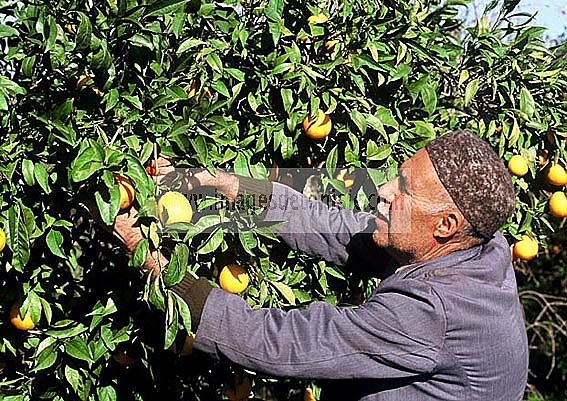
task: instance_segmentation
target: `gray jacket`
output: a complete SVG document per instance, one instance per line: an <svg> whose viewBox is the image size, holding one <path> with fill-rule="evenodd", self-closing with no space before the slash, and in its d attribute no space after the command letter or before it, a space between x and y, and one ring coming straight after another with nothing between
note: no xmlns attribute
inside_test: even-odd
<svg viewBox="0 0 567 401"><path fill-rule="evenodd" d="M194 347L216 357L223 356L246 368L271 375L297 378L328 379L337 386L327 399L354 400L421 401L429 400L506 401L521 400L527 378L528 360L527 337L508 244L499 232L487 244L402 268L385 278L362 306L351 308L339 308L327 303L315 302L305 309L296 309L286 312L276 309L252 310L242 298L214 288L205 304ZM338 208L329 208L317 202L297 203L303 195L282 185L274 184L272 200L265 219L286 222L279 230L280 237L292 247L323 258L338 265L347 265L350 258L367 263L369 269L388 264L388 260L371 260L376 253L364 233L373 216Z"/></svg>

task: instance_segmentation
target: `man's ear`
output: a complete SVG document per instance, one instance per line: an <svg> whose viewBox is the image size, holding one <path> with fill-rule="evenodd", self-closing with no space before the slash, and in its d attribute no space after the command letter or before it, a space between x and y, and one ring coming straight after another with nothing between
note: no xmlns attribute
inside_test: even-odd
<svg viewBox="0 0 567 401"><path fill-rule="evenodd" d="M452 211L445 213L439 218L438 223L434 232L434 236L441 239L448 239L455 235L461 228L463 226L464 218L460 212L456 211Z"/></svg>

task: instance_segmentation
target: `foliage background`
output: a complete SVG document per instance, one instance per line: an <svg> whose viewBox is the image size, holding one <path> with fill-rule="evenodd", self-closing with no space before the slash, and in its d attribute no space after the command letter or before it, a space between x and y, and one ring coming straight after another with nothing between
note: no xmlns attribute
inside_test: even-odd
<svg viewBox="0 0 567 401"><path fill-rule="evenodd" d="M195 222L176 231L165 231L155 215L155 187L143 167L158 151L174 157L179 165L218 167L265 179L274 163L283 168L324 167L323 188L337 192L337 203L353 207L345 185L332 177L339 168L369 168L376 186L388 178L381 167L394 167L431 139L452 129L469 128L492 143L505 161L513 154L521 153L531 162L529 175L515 179L518 197L516 213L503 228L511 243L526 231L540 239L539 259L516 264L531 344L531 374L526 399L564 399L567 368L563 359L566 343L564 222L547 214L547 200L553 189L541 179L546 166L536 164L539 151L548 150L548 160L566 161L565 50L545 47L542 28L532 27L528 16L513 18L518 1L490 2L484 12L497 12L497 19L480 18L475 26L464 30L458 13L469 1L330 1L326 3L273 0L210 2L203 0L42 1L0 1L0 12L8 17L0 27L2 54L0 85L1 184L0 219L9 241L1 255L0 332L1 373L0 392L5 400L53 399L67 400L183 398L198 399L222 398L240 369L195 356L180 358L167 349L191 328L185 305L167 289L189 270L215 281L220 267L231 261L248 266L253 284L242 295L252 306L297 307L318 299L344 305L358 303L374 281L282 247L263 226L233 234L250 221L246 213L224 209L210 215L204 211L219 199L201 200ZM93 201L108 224L118 212L118 193L112 173L126 174L134 183L145 237L130 262L108 232L94 225L85 204ZM253 396L262 399L302 398L305 382L276 380L247 373L254 378ZM315 143L301 134L301 121L320 107L332 117L334 131L326 140ZM149 249L158 248L172 258L172 264L154 285L146 281L139 268ZM28 333L16 330L9 324L9 309L16 299L38 325ZM364 208L369 190L356 185L350 191ZM135 358L136 363L126 366L112 359L118 350ZM282 175L287 183L302 190L305 178ZM324 23L308 24L308 16L322 12L330 18Z"/></svg>

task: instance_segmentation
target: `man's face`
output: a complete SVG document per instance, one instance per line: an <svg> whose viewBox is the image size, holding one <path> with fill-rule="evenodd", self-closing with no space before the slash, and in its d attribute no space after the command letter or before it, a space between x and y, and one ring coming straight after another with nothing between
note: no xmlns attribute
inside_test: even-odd
<svg viewBox="0 0 567 401"><path fill-rule="evenodd" d="M437 176L426 149L420 149L415 155L402 164L399 174L396 178L387 182L378 189L378 195L383 201L379 208L379 216L376 220L376 229L373 234L374 241L377 245L386 249L401 263L411 263L419 261L421 256L430 251L435 244L433 234L438 224L441 210L450 198Z"/></svg>

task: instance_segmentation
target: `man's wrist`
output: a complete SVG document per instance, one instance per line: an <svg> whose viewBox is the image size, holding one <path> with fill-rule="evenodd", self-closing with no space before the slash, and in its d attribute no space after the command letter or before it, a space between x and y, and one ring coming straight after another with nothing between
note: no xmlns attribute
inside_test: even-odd
<svg viewBox="0 0 567 401"><path fill-rule="evenodd" d="M162 253L157 250L154 250L149 253L144 264L144 269L149 273L150 271L155 278L161 271L169 262L169 261Z"/></svg>

